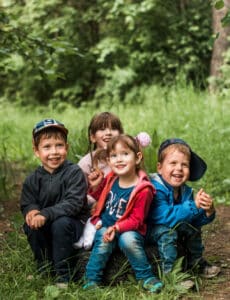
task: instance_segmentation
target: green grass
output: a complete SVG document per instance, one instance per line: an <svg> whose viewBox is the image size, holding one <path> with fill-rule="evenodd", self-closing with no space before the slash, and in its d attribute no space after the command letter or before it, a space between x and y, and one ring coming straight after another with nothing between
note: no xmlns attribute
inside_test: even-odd
<svg viewBox="0 0 230 300"><path fill-rule="evenodd" d="M115 105L105 104L98 108L88 105L78 108L68 107L61 112L48 107L42 108L21 108L5 104L0 107L0 164L1 168L0 175L0 187L6 185L7 180L11 175L10 163L20 164L27 173L40 162L33 156L31 141L31 132L35 123L44 118L55 118L65 123L69 130L69 141L70 145L69 158L76 163L80 156L84 155L87 149L87 127L91 118L94 114L108 109L118 115L122 121L125 131L130 134L135 135L142 131L146 131L152 136L152 145L145 150L145 165L148 172L154 172L156 168L156 155L159 144L165 139L171 137L179 137L186 140L197 153L207 161L208 169L203 179L193 185L196 189L202 186L220 202L229 204L230 178L229 166L230 160L230 145L229 141L230 131L229 121L230 117L230 111L228 101L208 94L194 91L193 87L175 87L167 90L154 86L143 91L144 103L138 104L124 101L124 103Z"/></svg>
<svg viewBox="0 0 230 300"><path fill-rule="evenodd" d="M208 165L208 170L203 179L192 185L196 189L202 187L214 197L216 203L230 204L229 196L230 184L229 164L230 160L230 146L229 139L230 127L229 123L230 115L229 104L226 100L204 93L197 92L191 87L175 87L167 90L154 86L143 91L144 104L135 104L135 100L126 101L122 104L113 105L109 104L96 108L90 105L77 108L68 107L62 111L48 107L44 108L21 108L8 104L0 105L0 199L10 197L21 175L20 181L40 162L33 156L31 141L31 132L34 124L44 118L55 118L65 123L69 130L69 141L70 145L69 158L76 163L79 156L84 155L87 149L87 126L93 114L108 110L113 112L119 116L123 123L125 132L135 135L142 131L146 131L152 136L152 145L145 150L145 165L148 172L154 172L156 168L156 155L157 149L162 140L171 137L179 137L186 140L195 152L205 159ZM177 299L186 292L178 288L178 282L184 278L176 269L171 277L166 279L166 286L162 292L156 296L151 295L142 290L133 278L129 276L125 281L119 281L119 275L117 279L118 285L104 288L93 292L83 292L80 283L71 285L66 291L57 290L51 279L44 279L35 274L35 265L32 262L32 254L25 237L21 230L22 218L20 214L13 217L12 222L15 227L15 231L7 235L7 239L1 239L0 244L1 257L0 264L0 299L91 299L159 299ZM27 280L30 274L36 275L33 279ZM23 173L18 174L21 169Z"/></svg>
<svg viewBox="0 0 230 300"><path fill-rule="evenodd" d="M35 265L33 262L32 254L25 237L21 230L22 217L18 214L14 219L15 230L9 234L6 239L1 239L0 250L1 257L0 266L0 299L7 299L11 300L22 299L30 300L51 299L71 299L94 300L108 299L113 300L154 299L163 300L167 299L172 300L189 293L181 288L179 283L188 277L188 274L179 273L180 267L180 260L170 276L163 279L165 283L165 287L161 293L157 295L148 293L142 289L141 284L137 283L133 276L129 271L130 269L123 265L115 276L116 284L111 282L112 286L108 286L92 291L82 291L82 281L70 284L67 290L59 290L54 284L52 278L43 278L36 273ZM127 272L126 280L124 280L124 272Z"/></svg>

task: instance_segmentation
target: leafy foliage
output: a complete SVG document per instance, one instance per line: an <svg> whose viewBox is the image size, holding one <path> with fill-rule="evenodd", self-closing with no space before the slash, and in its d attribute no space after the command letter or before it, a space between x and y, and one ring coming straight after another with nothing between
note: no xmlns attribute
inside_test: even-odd
<svg viewBox="0 0 230 300"><path fill-rule="evenodd" d="M211 50L209 40L211 33L211 5L206 1L197 0L183 1L138 0L124 1L119 0L111 1L104 0L74 1L55 0L39 1L5 1L0 17L0 42L1 46L0 57L0 93L2 101L15 101L24 105L37 104L57 106L60 101L78 106L84 101L94 100L97 104L103 101L117 102L123 100L126 94L132 92L134 99L138 96L137 89L145 85L149 86L153 83L159 83L165 85L175 82L178 74L183 73L187 81L191 80L198 86L205 86L205 80L208 75Z"/></svg>

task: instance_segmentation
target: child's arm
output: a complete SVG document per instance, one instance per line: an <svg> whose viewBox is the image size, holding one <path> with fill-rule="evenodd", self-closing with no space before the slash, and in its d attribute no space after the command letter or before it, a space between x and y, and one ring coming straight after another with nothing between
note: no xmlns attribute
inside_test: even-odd
<svg viewBox="0 0 230 300"><path fill-rule="evenodd" d="M153 200L153 195L154 197L152 190L148 188L146 188L140 192L136 197L135 203L129 215L124 219L118 220L115 225L118 232L123 232L133 230L140 230L142 227L142 231L145 226L146 219L150 208L150 206Z"/></svg>
<svg viewBox="0 0 230 300"><path fill-rule="evenodd" d="M195 200L195 201L197 208L201 208L205 210L206 216L209 217L215 212L214 204L213 200L209 194L205 193L203 189L200 189L196 195Z"/></svg>
<svg viewBox="0 0 230 300"><path fill-rule="evenodd" d="M100 180L100 183L96 186L98 187L91 188L91 186L88 190L88 195L92 196L96 201L98 200L102 192L102 191L106 184L107 179L106 178L108 177L103 177L102 179L101 176L99 180L98 178L98 183Z"/></svg>
<svg viewBox="0 0 230 300"><path fill-rule="evenodd" d="M24 182L22 188L21 196L20 201L20 208L26 222L29 227L30 223L33 217L38 213L40 213L40 208L38 198L38 191L32 188L34 180L34 176L33 174L29 176L28 176Z"/></svg>
<svg viewBox="0 0 230 300"><path fill-rule="evenodd" d="M88 176L88 180L90 187L90 188L92 191L96 191L99 186L104 178L104 173L99 169L95 169L94 171L90 172Z"/></svg>

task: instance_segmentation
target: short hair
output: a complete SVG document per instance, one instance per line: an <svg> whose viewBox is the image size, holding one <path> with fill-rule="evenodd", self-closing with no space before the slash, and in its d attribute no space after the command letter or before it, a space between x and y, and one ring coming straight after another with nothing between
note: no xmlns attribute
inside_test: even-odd
<svg viewBox="0 0 230 300"><path fill-rule="evenodd" d="M170 151L175 150L173 151L177 150L181 152L186 155L189 159L190 162L191 156L191 152L188 146L187 146L183 144L172 144L170 145L161 151L158 156L158 162L161 163L163 162L166 156Z"/></svg>
<svg viewBox="0 0 230 300"><path fill-rule="evenodd" d="M48 128L44 128L43 130L38 132L33 138L33 143L35 148L38 148L40 142L42 137L50 138L53 137L56 139L58 138L62 139L66 144L67 142L67 136L63 131L56 127L46 127Z"/></svg>

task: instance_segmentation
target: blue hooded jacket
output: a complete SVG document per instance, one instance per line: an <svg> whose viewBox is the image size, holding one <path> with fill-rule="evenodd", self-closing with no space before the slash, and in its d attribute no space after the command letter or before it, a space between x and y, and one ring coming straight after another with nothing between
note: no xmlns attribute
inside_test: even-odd
<svg viewBox="0 0 230 300"><path fill-rule="evenodd" d="M198 209L195 204L193 196L193 189L185 184L181 188L181 199L180 203L174 203L174 198L173 187L166 183L160 175L156 173L153 174L150 174L150 178L151 182L154 186L157 192L152 204L149 214L149 224L154 225L159 224L167 226L171 228L180 223L185 222L190 224L195 227L200 227L209 223L212 222L215 217L215 212L209 217L206 216L205 212L202 208Z"/></svg>

